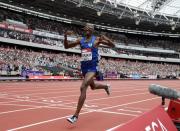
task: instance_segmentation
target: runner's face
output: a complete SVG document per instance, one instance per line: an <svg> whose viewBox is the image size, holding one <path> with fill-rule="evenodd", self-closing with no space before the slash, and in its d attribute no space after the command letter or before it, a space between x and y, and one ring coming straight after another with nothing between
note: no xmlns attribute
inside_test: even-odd
<svg viewBox="0 0 180 131"><path fill-rule="evenodd" d="M90 36L92 33L92 29L87 26L84 27L84 32L86 36Z"/></svg>

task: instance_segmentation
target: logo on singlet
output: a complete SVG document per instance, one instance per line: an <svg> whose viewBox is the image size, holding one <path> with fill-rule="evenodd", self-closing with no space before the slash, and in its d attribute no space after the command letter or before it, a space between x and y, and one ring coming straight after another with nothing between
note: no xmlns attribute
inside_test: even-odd
<svg viewBox="0 0 180 131"><path fill-rule="evenodd" d="M88 43L88 46L91 47L92 47L93 43Z"/></svg>

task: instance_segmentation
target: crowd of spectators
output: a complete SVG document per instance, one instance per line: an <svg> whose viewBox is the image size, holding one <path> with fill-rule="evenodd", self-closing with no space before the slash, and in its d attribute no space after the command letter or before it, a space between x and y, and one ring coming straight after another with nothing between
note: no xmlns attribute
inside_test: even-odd
<svg viewBox="0 0 180 131"><path fill-rule="evenodd" d="M20 73L23 69L38 70L45 71L47 75L51 73L43 68L43 66L52 67L60 65L67 68L80 70L80 56L76 54L60 53L56 53L48 51L40 51L28 49L22 49L14 47L10 47L1 45L0 50L0 74L5 70L9 75L12 71ZM164 63L143 62L137 61L127 60L107 58L103 58L100 62L101 71L105 74L112 72L116 74L122 74L128 76L135 74L139 74L143 76L154 75L158 75L164 77L171 75L177 75L180 71L180 67L179 65ZM24 15L23 13L19 13L8 10L0 9L1 12L0 17L0 22L3 22L9 19L21 22L25 24L30 29L43 31L59 35L63 35L64 31L69 30L73 30L75 37L82 36L81 27L76 25L67 24L51 20L49 20L29 15ZM155 37L135 35L109 32L99 30L95 30L95 35L104 34L113 40L117 44L140 46L146 48L151 47L155 47L165 49L177 50L180 49L179 42L177 39L173 39L173 40ZM58 47L63 47L63 40L54 38L40 36L27 33L20 32L8 29L0 29L0 36L7 38L14 39L36 43ZM100 53L115 55L121 54L134 55L149 56L169 58L179 58L178 54L167 54L149 53L135 50L121 49L110 49L103 47L100 48ZM81 47L77 47L78 50ZM65 72L60 72L61 74Z"/></svg>
<svg viewBox="0 0 180 131"><path fill-rule="evenodd" d="M55 47L59 47L63 48L63 40L61 39L54 39L46 37L43 37L35 35L14 31L2 29L0 31L0 36L3 37L12 39L21 40L25 41L30 42L41 44L47 45ZM123 49L118 48L114 49L114 50L103 47L100 47L100 53L110 54L113 55L123 54L132 55L148 56L156 57L171 58L179 58L179 55L177 54L158 53L148 52L135 50L129 49ZM80 47L76 47L75 49L80 49Z"/></svg>
<svg viewBox="0 0 180 131"><path fill-rule="evenodd" d="M115 59L102 59L101 62L100 67L101 65L100 70L101 68L103 73L109 72L113 72L117 74L122 74L128 76L132 75L133 74L138 74L145 77L148 76L155 76L159 75L160 77L165 78L167 76L173 75L174 76L178 76L178 75L180 71L180 66L178 65L171 64L165 63L159 63L147 62L133 61L129 60Z"/></svg>
<svg viewBox="0 0 180 131"><path fill-rule="evenodd" d="M0 36L3 37L13 39L25 41L30 42L41 44L53 46L62 47L63 40L58 39L54 39L46 37L43 37L39 36L26 33L24 33L16 31L1 29L0 30Z"/></svg>
<svg viewBox="0 0 180 131"><path fill-rule="evenodd" d="M66 67L70 69L80 70L80 55L76 54L70 54L59 52L61 53L55 53L44 51L37 51L26 49L18 49L15 47L0 46L0 71L4 71L8 72L13 71L21 72L24 69L28 69L36 71L40 71L49 72L41 67L52 67L62 65L60 66ZM180 71L180 65L164 63L143 62L137 61L126 60L122 59L102 58L100 61L100 67L101 71L105 74L111 72L113 72L117 74L123 74L127 76L134 74L139 74L143 76L156 75L163 77L170 75L175 75L177 76Z"/></svg>
<svg viewBox="0 0 180 131"><path fill-rule="evenodd" d="M45 30L45 31L61 35L63 35L64 31L68 30L72 30L76 36L81 36L82 34L81 28L80 26L64 23L58 22L54 20L50 20L43 18L33 16L29 15L26 15L22 13L18 13L13 11L2 9L0 9L1 13L0 17L0 21L6 21L6 19L10 19L22 22L27 25L30 29L41 30ZM113 40L118 44L133 45L131 44L146 47L154 47L159 48L176 50L180 49L179 42L179 40L177 39L170 39L162 37L157 37L145 36L130 34L125 34L113 32L109 32L100 30L96 30L95 33L95 34L99 35L100 34L104 34L111 38ZM28 39L32 38L30 37L31 38L26 38Z"/></svg>
<svg viewBox="0 0 180 131"><path fill-rule="evenodd" d="M117 48L113 50L117 53L115 54L121 54L134 55L143 56L150 57L154 57L169 58L178 58L179 60L180 56L178 53L163 53L155 52L157 53L151 52L142 51L138 50L134 50L126 49Z"/></svg>
<svg viewBox="0 0 180 131"><path fill-rule="evenodd" d="M0 47L0 54L1 70L7 70L8 66L9 66L12 71L21 71L22 69L39 70L37 69L41 66L46 66L51 67L59 65L66 66L73 68L78 68L79 65L76 59L76 56L69 56L65 53L55 54L55 53L40 51L42 52L36 52L31 50L23 49L19 49L7 47ZM16 67L18 68L15 68Z"/></svg>

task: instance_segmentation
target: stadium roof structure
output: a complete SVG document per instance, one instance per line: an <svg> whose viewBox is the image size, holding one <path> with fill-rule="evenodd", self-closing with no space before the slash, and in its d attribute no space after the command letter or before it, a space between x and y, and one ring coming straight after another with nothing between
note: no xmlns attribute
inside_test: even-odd
<svg viewBox="0 0 180 131"><path fill-rule="evenodd" d="M62 18L70 19L78 24L82 24L78 21L93 23L93 24L117 28L124 29L140 31L156 32L163 33L176 34L180 35L180 0L0 0L0 4L4 3L17 6L23 8L52 15L59 17L64 17Z"/></svg>
<svg viewBox="0 0 180 131"><path fill-rule="evenodd" d="M117 5L122 5L129 6L131 8L138 8L142 10L148 11L149 12L155 10L154 11L156 12L154 13L161 14L177 17L180 17L180 0L106 0L108 1L112 4ZM158 6L160 7L156 10L153 9L155 9L155 7L158 7Z"/></svg>

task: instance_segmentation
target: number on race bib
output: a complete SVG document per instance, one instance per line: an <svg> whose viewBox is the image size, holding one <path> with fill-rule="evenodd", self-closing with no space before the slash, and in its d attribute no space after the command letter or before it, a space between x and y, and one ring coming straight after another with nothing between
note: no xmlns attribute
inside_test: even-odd
<svg viewBox="0 0 180 131"><path fill-rule="evenodd" d="M91 49L82 49L81 57L82 61L88 61L92 60L92 54Z"/></svg>

